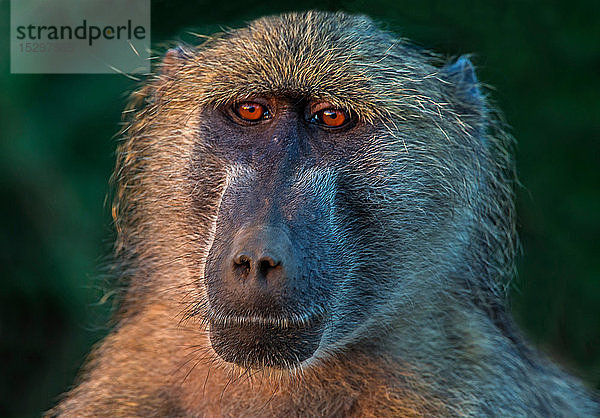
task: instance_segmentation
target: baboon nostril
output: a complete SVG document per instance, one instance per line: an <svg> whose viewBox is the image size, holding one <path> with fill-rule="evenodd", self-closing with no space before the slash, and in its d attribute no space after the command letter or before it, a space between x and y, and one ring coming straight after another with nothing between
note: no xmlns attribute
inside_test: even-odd
<svg viewBox="0 0 600 418"><path fill-rule="evenodd" d="M263 275L267 276L266 275L270 270L278 266L280 263L279 261L271 257L263 257L259 260L258 265L259 272Z"/></svg>
<svg viewBox="0 0 600 418"><path fill-rule="evenodd" d="M241 253L235 257L233 261L235 267L242 267L246 269L246 270L250 270L251 268L251 259L248 255L244 253Z"/></svg>

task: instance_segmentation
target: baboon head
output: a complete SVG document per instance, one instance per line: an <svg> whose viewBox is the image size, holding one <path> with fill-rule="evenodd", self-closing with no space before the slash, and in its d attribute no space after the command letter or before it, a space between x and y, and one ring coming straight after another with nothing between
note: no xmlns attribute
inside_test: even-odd
<svg viewBox="0 0 600 418"><path fill-rule="evenodd" d="M216 35L198 47L181 46L168 52L155 81L139 95L145 100L127 130L128 139L121 148L117 179L120 186L115 210L122 248L130 268L140 269L157 278L150 283L133 283L132 293L159 287L154 297L174 299L173 288L185 289L183 300L188 312L206 319L212 347L222 360L250 368L288 368L308 365L366 339L384 338L388 329L415 326L416 318L442 309L447 300L472 300L475 308L501 306L502 291L510 271L514 245L511 180L512 164L507 140L492 119L469 60L463 57L444 66L439 59L378 28L367 17L310 12L258 19L245 28Z"/></svg>

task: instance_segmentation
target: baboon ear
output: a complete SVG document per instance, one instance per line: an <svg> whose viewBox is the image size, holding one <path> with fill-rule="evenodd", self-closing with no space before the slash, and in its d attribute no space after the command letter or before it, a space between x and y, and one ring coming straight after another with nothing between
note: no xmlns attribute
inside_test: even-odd
<svg viewBox="0 0 600 418"><path fill-rule="evenodd" d="M446 65L443 69L454 90L454 93L460 102L474 106L478 111L482 111L485 106L485 100L480 91L479 84L474 67L468 57L463 55L454 62Z"/></svg>
<svg viewBox="0 0 600 418"><path fill-rule="evenodd" d="M184 63L187 55L185 50L183 46L178 46L168 50L159 65L160 69L160 76L170 77L174 75L177 71Z"/></svg>

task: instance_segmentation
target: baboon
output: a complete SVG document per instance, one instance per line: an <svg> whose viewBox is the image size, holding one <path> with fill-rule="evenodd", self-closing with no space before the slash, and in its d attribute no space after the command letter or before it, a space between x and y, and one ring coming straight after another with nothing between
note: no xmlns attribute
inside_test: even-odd
<svg viewBox="0 0 600 418"><path fill-rule="evenodd" d="M511 139L484 94L468 57L445 61L376 26L368 17L308 11L258 19L244 28L214 35L199 46L178 46L168 52L152 78L133 96L117 157L113 213L117 234L115 265L124 285L114 329L90 356L77 384L49 414L69 416L538 416L592 416L600 413L598 397L523 341L506 305L506 290L513 272L517 245L513 199L515 176Z"/></svg>

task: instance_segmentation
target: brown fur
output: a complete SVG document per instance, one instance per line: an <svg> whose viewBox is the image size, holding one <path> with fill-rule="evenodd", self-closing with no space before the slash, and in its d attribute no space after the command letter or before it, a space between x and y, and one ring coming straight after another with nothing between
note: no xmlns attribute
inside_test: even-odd
<svg viewBox="0 0 600 418"><path fill-rule="evenodd" d="M205 336L198 338L196 329L173 328L169 310L154 309L142 316L143 321L152 321L154 333L140 336L140 331L149 327L136 321L123 327L118 334L110 337L103 343L101 350L112 355L91 356L88 366L92 371L57 409L79 416L188 416L192 415L211 416L417 416L447 412L449 408L436 399L424 383L407 369L386 358L350 352L343 358L323 364L319 369L307 371L292 378L282 379L268 371L254 372L243 371L223 363L208 351L209 344ZM95 398L92 403L80 402L91 397Z"/></svg>
<svg viewBox="0 0 600 418"><path fill-rule="evenodd" d="M169 53L159 74L134 95L114 176L117 189L113 214L118 234L116 268L126 285L115 330L94 350L78 382L51 413L67 416L311 416L551 415L578 416L598 414L598 405L581 385L526 346L505 310L504 291L513 272L516 247L512 194L514 171L510 138L503 133L488 107L476 108L455 98L435 56L418 50L375 27L369 18L312 12L259 19L246 28L215 36L199 47ZM206 291L202 279L205 257L210 246L219 188L225 176L222 160L189 167L195 147L204 140L197 134L198 114L256 94L310 96L356 112L361 123L378 127L380 134L395 140L366 153L357 152L346 175L371 181L371 208L390 207L376 218L382 222L404 215L421 227L419 240L430 240L427 247L411 247L412 241L397 249L382 240L379 250L404 261L402 267L413 271L425 270L429 273L381 294L381 312L374 312L355 336L336 343L305 367L288 370L245 370L222 361L212 350L203 319ZM407 188L398 168L410 160L436 168L435 175L417 178L429 188L421 192ZM193 210L190 199L199 188L206 204L202 213ZM200 179L190 190L190 169ZM425 228L429 224L439 225L433 232Z"/></svg>

